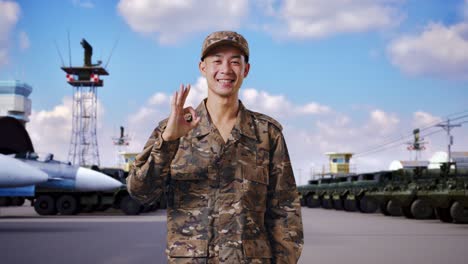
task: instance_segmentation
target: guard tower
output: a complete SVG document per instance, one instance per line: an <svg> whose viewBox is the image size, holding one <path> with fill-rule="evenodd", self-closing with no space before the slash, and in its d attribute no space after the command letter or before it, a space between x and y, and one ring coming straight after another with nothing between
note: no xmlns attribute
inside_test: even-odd
<svg viewBox="0 0 468 264"><path fill-rule="evenodd" d="M81 44L84 49L84 63L82 67L61 67L62 70L66 72L67 82L74 88L73 101L72 132L68 156L68 160L74 165L85 166L100 165L96 128L97 120L97 88L103 86L103 80L100 79L100 76L109 75L105 68L101 67L101 60L92 65L92 46L83 38Z"/></svg>
<svg viewBox="0 0 468 264"><path fill-rule="evenodd" d="M350 160L353 154L354 153L346 153L326 152L328 153L324 153L329 156L330 172L332 174L349 174L350 172Z"/></svg>

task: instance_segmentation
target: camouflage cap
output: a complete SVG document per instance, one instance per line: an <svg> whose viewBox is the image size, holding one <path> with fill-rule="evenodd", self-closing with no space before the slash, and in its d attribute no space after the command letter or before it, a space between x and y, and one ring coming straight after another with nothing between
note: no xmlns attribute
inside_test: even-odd
<svg viewBox="0 0 468 264"><path fill-rule="evenodd" d="M245 57L245 61L248 62L249 54L249 49L247 41L244 37L236 32L230 31L218 31L212 33L206 37L202 45L201 60L203 60L206 56L212 49L221 45L231 45L240 49L244 53Z"/></svg>

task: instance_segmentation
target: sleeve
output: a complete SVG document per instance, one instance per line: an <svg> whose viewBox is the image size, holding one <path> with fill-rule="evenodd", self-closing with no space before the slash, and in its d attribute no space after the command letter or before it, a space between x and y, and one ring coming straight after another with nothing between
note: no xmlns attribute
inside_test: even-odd
<svg viewBox="0 0 468 264"><path fill-rule="evenodd" d="M274 263L297 263L301 254L303 245L303 229L299 197L286 144L283 136L279 128L269 125L269 134L273 136L270 139L270 174L268 190L268 196L266 217L265 221L268 232L274 259Z"/></svg>
<svg viewBox="0 0 468 264"><path fill-rule="evenodd" d="M163 193L165 180L166 180L170 171L170 164L178 148L179 140L171 141L163 141L162 134L165 128L166 123L164 120L154 131L146 143L141 153L137 155L135 161L130 169L129 175L127 178L127 189L130 195L137 200L145 204L151 203L159 199Z"/></svg>

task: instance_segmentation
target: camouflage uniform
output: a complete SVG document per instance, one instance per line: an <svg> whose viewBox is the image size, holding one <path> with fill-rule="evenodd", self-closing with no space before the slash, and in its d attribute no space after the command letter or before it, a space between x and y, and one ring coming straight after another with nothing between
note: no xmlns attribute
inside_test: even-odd
<svg viewBox="0 0 468 264"><path fill-rule="evenodd" d="M167 120L161 122L152 134L145 146L143 152L138 155L127 180L128 189L132 196L145 203L150 203L158 199L163 193L163 185L166 192L168 202L167 229L167 251L169 263L296 263L301 253L303 242L303 231L298 194L286 145L278 122L265 115L250 111L240 104L236 123L226 144L211 121L203 101L196 110L201 119L199 125L179 140L166 142L161 139Z"/></svg>

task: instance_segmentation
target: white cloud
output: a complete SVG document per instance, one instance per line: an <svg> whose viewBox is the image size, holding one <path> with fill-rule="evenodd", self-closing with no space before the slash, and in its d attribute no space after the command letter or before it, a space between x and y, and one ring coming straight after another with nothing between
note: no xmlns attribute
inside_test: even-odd
<svg viewBox="0 0 468 264"><path fill-rule="evenodd" d="M450 26L445 26L440 23L432 23L428 24L424 31L417 35L410 35L402 36L394 40L388 47L388 53L393 64L400 68L404 72L413 75L423 75L464 79L468 78L468 21Z"/></svg>
<svg viewBox="0 0 468 264"><path fill-rule="evenodd" d="M9 40L10 38L10 33L15 26L19 19L20 13L20 6L16 2L10 1L6 1L0 0L0 67L4 65L8 64L9 60L8 51L11 44Z"/></svg>
<svg viewBox="0 0 468 264"><path fill-rule="evenodd" d="M397 8L398 4L402 1L388 0L357 0L353 1L347 0L338 0L334 1L324 0L285 0L281 8L278 12L279 19L285 23L286 27L286 35L295 38L318 38L343 33L363 32L367 31L385 29L398 25L402 21L403 16Z"/></svg>
<svg viewBox="0 0 468 264"><path fill-rule="evenodd" d="M442 120L440 117L434 116L429 113L421 111L418 111L413 114L413 126L416 128L421 128L429 126L431 126L442 121Z"/></svg>
<svg viewBox="0 0 468 264"><path fill-rule="evenodd" d="M164 44L173 43L185 38L189 35L198 32L227 29L236 29L240 27L242 20L248 12L248 0L231 1L227 0L193 0L189 1L179 0L170 1L164 0L121 0L118 5L118 11L130 27L135 31L156 38L159 42Z"/></svg>
<svg viewBox="0 0 468 264"><path fill-rule="evenodd" d="M68 161L68 153L70 145L70 141L72 132L72 99L69 97L64 97L61 103L50 110L33 110L30 117L30 121L26 126L36 152L41 154L48 153L53 153L56 160L64 161ZM102 163L103 161L108 163L108 158L113 159L112 154L113 153L111 139L112 130L104 125L103 120L105 113L104 108L98 99L97 109L98 146Z"/></svg>
<svg viewBox="0 0 468 264"><path fill-rule="evenodd" d="M72 101L70 97L65 97L60 105L55 106L52 110L42 110L36 111L33 109L29 122L26 127L29 133L32 142L36 152L43 153L53 153L58 160L66 161L67 159L69 145L72 128Z"/></svg>
<svg viewBox="0 0 468 264"><path fill-rule="evenodd" d="M160 0L120 0L117 9L129 26L135 31L151 37L157 39L159 43L172 44L182 40L193 34L216 30L231 29L236 30L243 27L264 31L283 38L319 38L344 33L351 33L372 31L388 29L400 24L404 16L399 8L404 0L297 0L260 0L256 1L240 0L235 1L223 0L196 0L186 1L178 0L174 1ZM199 14L210 14L205 16Z"/></svg>
<svg viewBox="0 0 468 264"><path fill-rule="evenodd" d="M372 128L376 129L378 133L386 134L395 129L399 122L400 122L398 118L397 118L395 114L390 114L378 109L371 111L370 116L370 123L369 123Z"/></svg>
<svg viewBox="0 0 468 264"><path fill-rule="evenodd" d="M26 32L22 31L19 34L19 46L21 50L25 50L29 48L30 46L30 41L28 36Z"/></svg>
<svg viewBox="0 0 468 264"><path fill-rule="evenodd" d="M247 107L251 107L253 110L261 112L268 113L279 118L301 115L314 114L322 114L330 112L330 108L326 106L319 104L315 102L311 102L304 105L295 106L283 95L272 95L265 91L260 91L251 88L241 89L240 97L241 99Z"/></svg>

